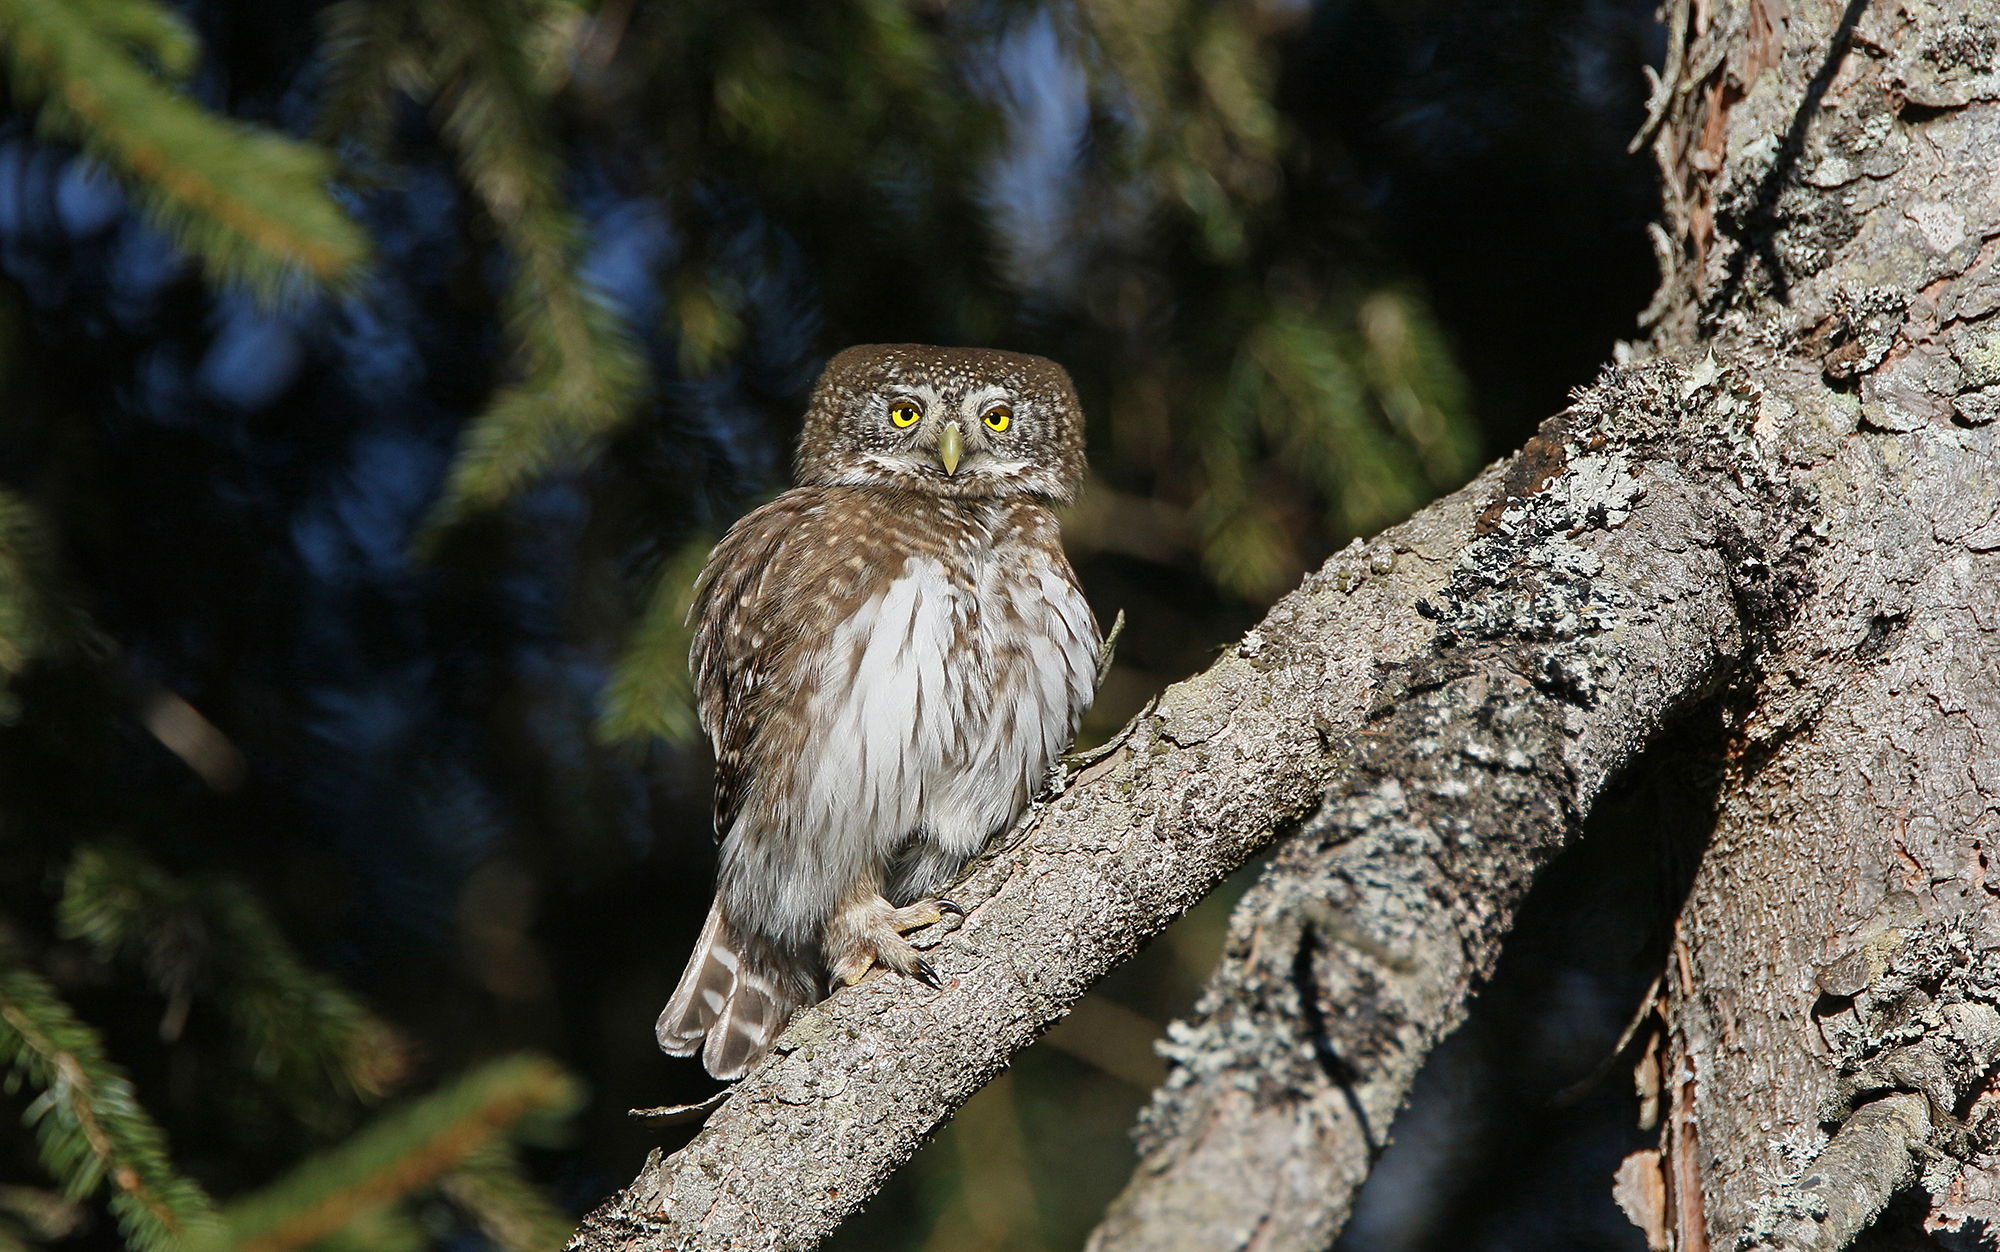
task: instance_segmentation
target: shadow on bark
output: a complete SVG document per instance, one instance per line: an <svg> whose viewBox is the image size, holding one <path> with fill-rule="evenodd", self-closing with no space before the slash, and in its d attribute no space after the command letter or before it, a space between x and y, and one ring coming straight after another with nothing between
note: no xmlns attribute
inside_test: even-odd
<svg viewBox="0 0 2000 1252"><path fill-rule="evenodd" d="M1714 824L1725 734L1722 709L1711 700L1662 737L1598 803L1579 840L1546 869L1524 903L1494 977L1470 1005L1468 1020L1426 1062L1337 1247L1342 1252L1441 1252L1492 1247L1645 1248L1644 1238L1612 1202L1612 1177L1625 1155L1656 1143L1657 1129L1644 1129L1632 1074L1658 1028L1650 1010L1621 1050L1613 1051L1669 959L1674 927Z"/></svg>

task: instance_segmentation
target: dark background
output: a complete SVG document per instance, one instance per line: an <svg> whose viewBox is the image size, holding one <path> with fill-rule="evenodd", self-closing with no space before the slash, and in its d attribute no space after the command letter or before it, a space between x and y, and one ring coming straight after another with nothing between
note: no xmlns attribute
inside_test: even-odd
<svg viewBox="0 0 2000 1252"><path fill-rule="evenodd" d="M669 73L612 78L560 106L566 193L583 226L584 268L644 344L656 382L637 416L600 457L454 529L428 561L410 554L464 428L507 368L492 235L424 108L399 104L391 146L354 159L343 200L372 236L379 262L362 294L268 305L203 283L106 175L16 111L0 129L0 478L49 517L67 581L99 632L93 657L27 672L0 740L0 908L131 1072L184 1168L222 1196L256 1185L312 1145L226 1114L230 1062L198 1004L181 1039L162 1043L158 989L66 957L49 917L62 865L79 841L131 839L178 873L226 873L250 885L313 964L338 976L404 1034L418 1091L482 1058L528 1047L555 1056L589 1086L566 1146L532 1153L535 1174L578 1214L690 1133L631 1120L625 1110L697 1099L713 1088L695 1062L660 1057L650 1031L705 910L713 865L706 758L699 744L606 744L596 730L603 690L660 567L784 484L789 442L816 366L845 343L902 339L990 343L1055 354L1083 388L1101 483L1160 510L1077 527L1079 572L1103 620L1122 607L1132 623L1090 735L1101 735L1256 619L1269 599L1183 533L1200 509L1196 442L1135 453L1114 419L1145 359L1149 321L1102 314L1103 254L1148 280L1176 327L1306 272L1323 293L1394 287L1440 326L1483 460L1507 454L1609 358L1655 282L1644 226L1656 205L1649 157L1627 155L1661 37L1644 0L1393 4L1268 5L1274 100L1287 131L1281 187L1244 255L1207 255L1172 228L1110 229L1090 255L1070 244L1018 261L1043 201L1062 180L1073 67L1026 34L1004 62L1025 140L1001 198L945 197L922 179L796 192L678 139L671 121L700 111ZM1637 1141L1625 1068L1567 1108L1548 1101L1603 1060L1653 971L1652 918L1672 876L1603 819L1532 901L1498 982L1428 1069L1343 1247L1642 1247L1609 1202L1610 1172ZM1032 1049L836 1240L840 1247L1075 1247L1132 1163L1123 1135L1145 1090L1052 1042ZM210 108L309 134L324 81L315 4L198 2L185 6L208 51L191 88ZM1139 1042L1185 1007L1212 963L1241 876L1099 990ZM669 318L675 276L693 267L727 285L742 331L720 363L692 370ZM243 785L218 791L145 728L161 691L187 701L242 755ZM1307 567L1352 536L1337 505L1301 486L1286 560ZM0 1179L38 1180L25 1132L0 1129ZM994 217L1014 222L1012 270L994 243ZM110 1246L102 1221L68 1242Z"/></svg>

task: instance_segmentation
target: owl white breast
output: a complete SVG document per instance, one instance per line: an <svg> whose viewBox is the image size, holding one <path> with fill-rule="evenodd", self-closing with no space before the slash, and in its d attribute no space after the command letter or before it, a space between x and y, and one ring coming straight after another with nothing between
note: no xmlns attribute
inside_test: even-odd
<svg viewBox="0 0 2000 1252"><path fill-rule="evenodd" d="M806 798L804 817L819 830L836 880L876 859L893 867L887 897L904 901L935 892L1030 800L1046 769L1074 733L1076 718L1092 697L1099 635L1089 607L1069 573L1026 537L1010 506L996 504L962 511L965 534L941 556L909 556L896 576L833 631L820 660L810 719L821 731L797 760L791 791ZM811 927L827 905L826 882L791 882L776 925Z"/></svg>

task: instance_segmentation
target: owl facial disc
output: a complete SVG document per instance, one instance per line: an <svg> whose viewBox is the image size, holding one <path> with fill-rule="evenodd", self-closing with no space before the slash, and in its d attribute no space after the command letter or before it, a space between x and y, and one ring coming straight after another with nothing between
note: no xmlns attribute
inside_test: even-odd
<svg viewBox="0 0 2000 1252"><path fill-rule="evenodd" d="M837 353L819 379L809 403L795 461L797 483L803 486L866 486L910 490L961 500L990 500L1022 495L1057 505L1074 499L1084 475L1083 417L1070 379L1059 365L1044 358L999 350L908 345L863 345Z"/></svg>

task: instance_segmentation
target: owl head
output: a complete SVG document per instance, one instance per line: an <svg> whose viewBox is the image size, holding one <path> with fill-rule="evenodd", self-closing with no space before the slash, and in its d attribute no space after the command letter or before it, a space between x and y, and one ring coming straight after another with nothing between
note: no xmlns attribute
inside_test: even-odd
<svg viewBox="0 0 2000 1252"><path fill-rule="evenodd" d="M829 362L813 390L797 450L796 479L800 486L857 485L898 486L961 499L1029 495L1064 504L1074 498L1084 474L1083 417L1071 380L1062 367L1043 357L998 350L907 345L864 345L844 349Z"/></svg>

